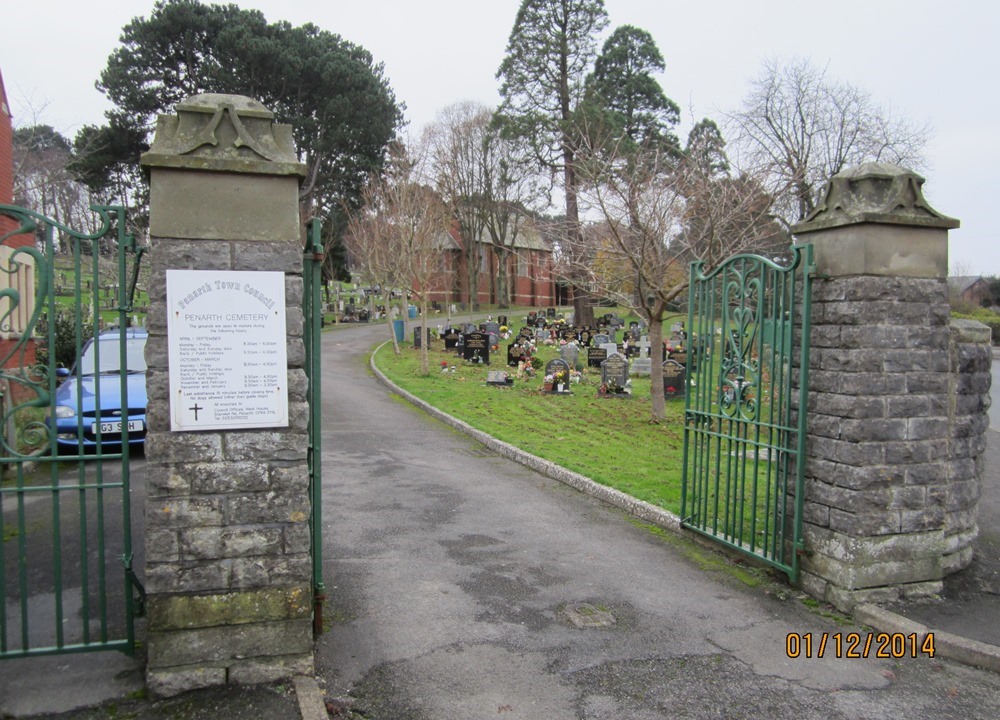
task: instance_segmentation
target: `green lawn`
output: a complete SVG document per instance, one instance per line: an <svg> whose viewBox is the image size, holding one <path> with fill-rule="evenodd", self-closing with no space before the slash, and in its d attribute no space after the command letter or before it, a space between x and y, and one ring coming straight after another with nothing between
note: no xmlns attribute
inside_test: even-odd
<svg viewBox="0 0 1000 720"><path fill-rule="evenodd" d="M649 378L632 378L632 398L599 398L600 370L584 368L580 382L572 385L572 394L564 397L542 393L542 371L533 378L516 379L512 388L486 386L487 371L505 369L507 340L501 340L499 353L491 356L491 366L464 364L453 351L444 352L442 343L436 340L429 349L431 371L428 377L420 377L420 353L407 343L399 357L394 355L390 344L377 351L376 364L396 384L447 413L499 439L611 487L675 513L679 513L683 431L683 399L668 400L666 420L658 424L650 423ZM559 356L556 348L540 346L536 355L544 362ZM455 368L455 372L441 372L441 362Z"/></svg>

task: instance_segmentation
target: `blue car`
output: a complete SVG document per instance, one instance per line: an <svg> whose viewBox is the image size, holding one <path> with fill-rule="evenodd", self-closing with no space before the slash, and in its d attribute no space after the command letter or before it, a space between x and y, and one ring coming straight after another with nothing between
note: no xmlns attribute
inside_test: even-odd
<svg viewBox="0 0 1000 720"><path fill-rule="evenodd" d="M127 428L129 445L143 444L146 433L146 410L147 406L145 348L148 332L141 328L128 328L125 332L127 398L129 407L123 408L122 400L120 339L122 335L119 329L107 330L86 342L73 370L60 372L64 379L56 390L53 411L58 445L62 448L84 449L108 445L121 445L123 438L123 428Z"/></svg>

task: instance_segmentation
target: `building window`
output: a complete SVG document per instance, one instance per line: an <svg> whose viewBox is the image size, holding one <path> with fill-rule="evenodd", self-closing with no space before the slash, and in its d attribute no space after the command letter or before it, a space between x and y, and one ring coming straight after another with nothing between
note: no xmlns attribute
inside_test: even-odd
<svg viewBox="0 0 1000 720"><path fill-rule="evenodd" d="M528 261L527 257L521 253L516 254L517 269L516 274L521 277L529 277Z"/></svg>
<svg viewBox="0 0 1000 720"><path fill-rule="evenodd" d="M0 299L0 317L3 321L0 331L0 338L6 339L17 338L24 332L33 311L35 299L34 274L34 261L31 255L21 252L12 261L11 256L17 249L0 245L0 290L12 289L17 291L19 298L18 306L11 308L11 298L5 296ZM16 270L12 272L12 265L16 265Z"/></svg>

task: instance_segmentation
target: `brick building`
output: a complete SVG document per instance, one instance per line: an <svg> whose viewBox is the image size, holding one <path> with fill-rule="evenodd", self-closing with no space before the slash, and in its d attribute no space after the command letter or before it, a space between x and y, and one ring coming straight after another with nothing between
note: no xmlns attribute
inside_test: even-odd
<svg viewBox="0 0 1000 720"><path fill-rule="evenodd" d="M3 368L17 368L35 363L33 341L23 345L23 351L17 347L34 307L35 283L35 270L33 258L25 253L18 254L12 265L11 258L18 248L33 245L33 236L24 234L10 235L18 229L18 223L11 217L0 212L0 291L14 288L18 291L20 302L12 308L10 298L0 296L0 362ZM13 122L1 71L0 74L0 204L13 205L14 176L13 157Z"/></svg>
<svg viewBox="0 0 1000 720"><path fill-rule="evenodd" d="M448 238L443 240L444 254L442 265L442 276L436 284L439 290L430 294L430 300L443 303L494 304L498 303L498 279L501 256L486 233L478 239L479 281L475 292L470 292L466 241L459 232L456 224L451 230ZM512 252L506 254L507 271L511 305L542 307L556 305L556 281L553 270L553 251L536 227L527 224L520 231Z"/></svg>

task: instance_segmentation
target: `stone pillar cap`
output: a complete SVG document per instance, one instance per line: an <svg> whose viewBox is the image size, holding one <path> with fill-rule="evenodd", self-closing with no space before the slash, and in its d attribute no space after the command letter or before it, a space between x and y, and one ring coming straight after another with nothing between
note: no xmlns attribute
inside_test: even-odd
<svg viewBox="0 0 1000 720"><path fill-rule="evenodd" d="M298 160L294 147L291 126L274 122L274 114L258 101L245 96L205 93L192 96L176 104L176 115L159 115L151 149L140 157L143 166L276 175L306 175L306 166Z"/></svg>
<svg viewBox="0 0 1000 720"><path fill-rule="evenodd" d="M795 235L842 226L865 223L903 225L941 229L954 229L960 226L959 220L942 215L932 208L921 193L925 179L911 170L890 163L872 162L845 169L831 178L824 189L820 204L802 223L792 226L791 230Z"/></svg>

